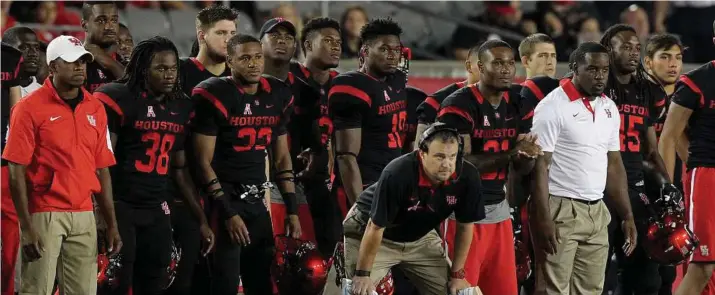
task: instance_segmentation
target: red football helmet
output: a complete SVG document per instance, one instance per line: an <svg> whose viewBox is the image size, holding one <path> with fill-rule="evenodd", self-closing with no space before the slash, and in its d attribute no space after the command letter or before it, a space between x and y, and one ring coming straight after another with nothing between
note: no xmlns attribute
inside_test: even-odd
<svg viewBox="0 0 715 295"><path fill-rule="evenodd" d="M279 235L276 239L276 247L275 260L271 268L271 271L279 291L282 294L303 294L308 295L321 293L327 280L328 272L328 263L319 252L313 243Z"/></svg>
<svg viewBox="0 0 715 295"><path fill-rule="evenodd" d="M99 254L97 258L98 264L98 273L97 277L98 289L100 294L107 292L117 287L119 282L117 275L122 266L122 254L117 254L113 256L109 257L105 254Z"/></svg>
<svg viewBox="0 0 715 295"><path fill-rule="evenodd" d="M529 279L532 273L532 259L528 245L530 241L528 223L527 206L525 204L520 208L510 208L510 211L513 224L514 244L517 282L521 283Z"/></svg>
<svg viewBox="0 0 715 295"><path fill-rule="evenodd" d="M378 295L392 295L394 292L394 282L393 277L391 271L388 271L388 272L380 281L376 286L375 289Z"/></svg>
<svg viewBox="0 0 715 295"><path fill-rule="evenodd" d="M655 203L660 212L656 213L650 222L644 243L644 247L651 258L655 261L662 264L676 265L685 262L697 247L700 241L697 238L687 226L684 216L685 216L684 207L681 199L675 192L675 196L663 194Z"/></svg>

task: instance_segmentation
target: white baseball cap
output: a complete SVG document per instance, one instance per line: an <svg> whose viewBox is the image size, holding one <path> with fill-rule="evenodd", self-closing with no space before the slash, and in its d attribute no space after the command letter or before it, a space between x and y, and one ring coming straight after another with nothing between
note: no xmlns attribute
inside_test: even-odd
<svg viewBox="0 0 715 295"><path fill-rule="evenodd" d="M90 56L90 61L94 60L93 55L84 48L82 42L77 38L72 36L62 35L49 42L46 51L46 56L47 64L49 65L51 61L61 58L67 62L74 62L86 55Z"/></svg>

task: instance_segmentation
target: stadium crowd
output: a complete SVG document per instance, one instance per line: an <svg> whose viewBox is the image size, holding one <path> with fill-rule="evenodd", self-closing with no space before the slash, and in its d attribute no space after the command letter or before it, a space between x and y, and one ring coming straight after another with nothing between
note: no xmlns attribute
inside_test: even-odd
<svg viewBox="0 0 715 295"><path fill-rule="evenodd" d="M536 294L708 294L715 291L714 264L708 248L715 242L715 216L711 214L715 160L715 62L713 56L715 6L690 3L618 3L605 8L596 3L569 1L538 2L533 13L523 13L519 2L485 2L485 13L468 20L526 36L518 40L496 33L484 34L468 26L455 28L452 39L435 53L464 62L467 78L430 94L408 84L410 61L420 58L419 49L403 39L408 30L392 18L368 18L368 9L350 6L339 20L327 17L303 18L290 3L277 5L254 32L241 32L238 7L252 20L263 19L256 2L217 4L212 1L44 2L31 3L2 1L2 213L1 294L298 294L353 295L472 294L501 295ZM137 41L137 28L120 23L123 6L179 11L196 5L200 9L194 17L195 37L189 56L182 56L175 40L160 35ZM358 69L339 73L336 69L343 57L357 57ZM693 71L681 74L684 60L705 63ZM514 84L517 62L526 69L526 81ZM567 61L570 73L557 78L556 62ZM687 265L678 284L675 265ZM82 32L58 29L60 25L81 26ZM24 23L45 24L33 30Z"/></svg>

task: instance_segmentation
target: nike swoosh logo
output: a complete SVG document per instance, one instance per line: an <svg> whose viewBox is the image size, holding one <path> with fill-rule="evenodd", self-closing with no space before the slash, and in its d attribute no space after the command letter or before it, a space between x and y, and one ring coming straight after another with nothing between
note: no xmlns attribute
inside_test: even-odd
<svg viewBox="0 0 715 295"><path fill-rule="evenodd" d="M50 121L54 121L62 117L60 116L56 116L58 117L50 117Z"/></svg>
<svg viewBox="0 0 715 295"><path fill-rule="evenodd" d="M275 105L266 105L266 108L271 108Z"/></svg>
<svg viewBox="0 0 715 295"><path fill-rule="evenodd" d="M571 116L575 117L580 113L575 113L577 114L574 114Z"/></svg>
<svg viewBox="0 0 715 295"><path fill-rule="evenodd" d="M509 121L513 119L515 117L508 117L510 118L505 118L505 121Z"/></svg>
<svg viewBox="0 0 715 295"><path fill-rule="evenodd" d="M171 115L177 115L180 113L174 112L170 112Z"/></svg>

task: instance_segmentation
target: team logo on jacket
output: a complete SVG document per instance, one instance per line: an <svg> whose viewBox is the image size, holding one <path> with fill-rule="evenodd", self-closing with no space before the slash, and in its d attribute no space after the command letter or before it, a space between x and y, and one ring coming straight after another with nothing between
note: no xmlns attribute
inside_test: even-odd
<svg viewBox="0 0 715 295"><path fill-rule="evenodd" d="M452 195L448 195L447 197L446 195L446 200L448 205L451 206L455 205L457 202L456 196Z"/></svg>
<svg viewBox="0 0 715 295"><path fill-rule="evenodd" d="M605 109L605 111L607 115L608 118L612 118L612 115L609 109Z"/></svg>
<svg viewBox="0 0 715 295"><path fill-rule="evenodd" d="M250 104L245 104L244 113L242 114L247 115L252 115L251 106Z"/></svg>
<svg viewBox="0 0 715 295"><path fill-rule="evenodd" d="M156 115L153 109L153 106L148 106L147 112L147 116L148 118L151 117L156 117Z"/></svg>
<svg viewBox="0 0 715 295"><path fill-rule="evenodd" d="M91 126L96 127L96 121L94 116L92 115L87 115L87 117L88 121Z"/></svg>
<svg viewBox="0 0 715 295"><path fill-rule="evenodd" d="M104 74L102 70L98 69L97 71L100 78L101 79L106 79L106 75Z"/></svg>
<svg viewBox="0 0 715 295"><path fill-rule="evenodd" d="M386 90L384 92L385 101L389 101L391 100Z"/></svg>
<svg viewBox="0 0 715 295"><path fill-rule="evenodd" d="M490 127L490 124L487 116L485 114L483 122L483 126L488 127Z"/></svg>

